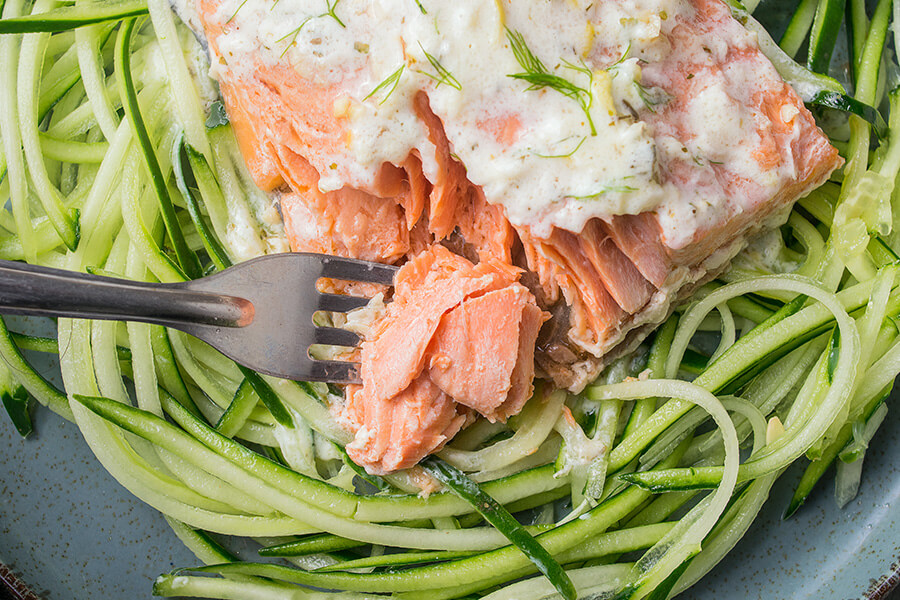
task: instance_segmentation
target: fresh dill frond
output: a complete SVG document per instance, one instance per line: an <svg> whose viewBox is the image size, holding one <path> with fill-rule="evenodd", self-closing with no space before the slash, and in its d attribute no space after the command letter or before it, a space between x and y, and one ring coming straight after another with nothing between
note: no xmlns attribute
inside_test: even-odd
<svg viewBox="0 0 900 600"><path fill-rule="evenodd" d="M275 42L281 42L293 35L291 40L281 54L281 58L293 44L296 40L302 30L308 22L315 18L331 17L343 28L347 27L336 14L335 9L341 0L335 0L332 2L326 0L326 10L323 14L307 16L298 27L280 38ZM273 10L280 0L276 0L272 7Z"/></svg>
<svg viewBox="0 0 900 600"><path fill-rule="evenodd" d="M612 193L626 193L638 191L638 188L620 183L614 183L603 187L594 193L582 196L569 196L572 198L578 200L595 200L605 195ZM623 178L626 179L630 178L630 176Z"/></svg>
<svg viewBox="0 0 900 600"><path fill-rule="evenodd" d="M438 59L426 51L423 46L419 43L420 48L429 62L438 75L431 74L425 71L417 71L437 82L437 86L445 84L458 90L462 90L462 85L438 60Z"/></svg>
<svg viewBox="0 0 900 600"><path fill-rule="evenodd" d="M387 92L379 104L383 104L391 95L398 85L406 65L403 64L380 83L368 94L362 100L366 100L383 90L387 89Z"/></svg>
<svg viewBox="0 0 900 600"><path fill-rule="evenodd" d="M309 16L297 27L280 38L275 42L281 42L288 38L288 37L292 36L291 41L287 45L279 57L283 57L294 43L302 30L309 21L310 21L317 16Z"/></svg>
<svg viewBox="0 0 900 600"><path fill-rule="evenodd" d="M653 92L639 82L634 81L639 97L649 111L655 113L656 111L655 106L668 102L671 97L663 91L662 95Z"/></svg>
<svg viewBox="0 0 900 600"><path fill-rule="evenodd" d="M421 0L414 0L419 9L423 15L424 15L428 14L422 3Z"/></svg>
<svg viewBox="0 0 900 600"><path fill-rule="evenodd" d="M626 47L621 56L612 64L606 69L608 71L614 69L620 65L626 60L631 49L631 42L629 42Z"/></svg>
<svg viewBox="0 0 900 600"><path fill-rule="evenodd" d="M238 13L241 9L246 4L248 0L243 0L226 22L226 26L228 24L236 17Z"/></svg>
<svg viewBox="0 0 900 600"><path fill-rule="evenodd" d="M322 17L329 16L333 18L342 28L346 28L346 26L336 14L335 11L337 7L341 0L334 0L333 2L329 2L329 0L326 0L327 11L321 15Z"/></svg>
<svg viewBox="0 0 900 600"><path fill-rule="evenodd" d="M535 155L541 158L567 158L573 156L581 147L587 139L587 137L582 137L578 143L572 150L565 154L551 155L545 155L534 152Z"/></svg>
<svg viewBox="0 0 900 600"><path fill-rule="evenodd" d="M543 88L550 88L576 101L581 107L588 121L592 135L596 135L596 129L590 114L590 109L593 99L590 89L592 74L590 69L565 62L567 68L586 74L590 79L587 88L581 87L565 78L550 72L539 58L530 50L521 32L506 28L506 33L513 53L523 72L507 75L512 78L524 81L529 84L528 90L535 90Z"/></svg>

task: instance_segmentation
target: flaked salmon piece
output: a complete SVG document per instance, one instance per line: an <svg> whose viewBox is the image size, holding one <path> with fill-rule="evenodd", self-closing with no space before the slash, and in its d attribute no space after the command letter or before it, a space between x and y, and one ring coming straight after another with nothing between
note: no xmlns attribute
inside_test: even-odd
<svg viewBox="0 0 900 600"><path fill-rule="evenodd" d="M375 399L366 395L365 387L351 386L348 392L347 406L362 414L358 420L360 426L353 441L346 446L347 453L354 462L365 467L372 474L384 474L414 466L424 457L442 448L466 423L469 410L453 401L424 374L414 379L404 390L391 398Z"/></svg>
<svg viewBox="0 0 900 600"><path fill-rule="evenodd" d="M396 275L395 297L372 335L363 342L360 352L362 385L344 405L343 420L358 425L354 442L346 448L354 461L376 474L410 466L445 443L450 429L458 430L472 409L495 422L518 412L532 393L535 341L546 316L538 307L532 294L517 281L520 271L500 261L484 260L475 265L438 244L405 264ZM416 434L413 409L422 411L421 433Z"/></svg>
<svg viewBox="0 0 900 600"><path fill-rule="evenodd" d="M468 299L496 290L517 286L530 296L524 287L516 283L518 271L499 261L483 261L475 265L438 245L404 265L396 276L394 301L388 307L386 316L378 326L374 339L365 341L362 346L361 374L370 394L378 398L390 398L406 387L424 369L428 347L438 329L445 314Z"/></svg>
<svg viewBox="0 0 900 600"><path fill-rule="evenodd" d="M471 299L462 303L444 315L427 351L429 355L427 368L430 378L454 400L475 410L493 422L502 421L519 411L533 391L531 372L527 365L533 365L534 342L545 316L536 305L533 296L522 286L508 286ZM520 340L518 345L510 344L508 340Z"/></svg>

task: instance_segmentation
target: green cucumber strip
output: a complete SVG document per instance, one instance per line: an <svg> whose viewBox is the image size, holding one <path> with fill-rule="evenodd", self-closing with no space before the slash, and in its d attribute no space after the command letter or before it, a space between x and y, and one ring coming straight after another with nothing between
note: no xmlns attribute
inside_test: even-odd
<svg viewBox="0 0 900 600"><path fill-rule="evenodd" d="M751 320L756 323L760 323L771 317L774 311L768 307L747 297L737 297L728 301L727 305L734 314Z"/></svg>
<svg viewBox="0 0 900 600"><path fill-rule="evenodd" d="M707 366L710 358L690 348L685 351L679 369L693 375L699 375Z"/></svg>
<svg viewBox="0 0 900 600"><path fill-rule="evenodd" d="M236 579L225 579L221 578L162 575L154 581L152 589L153 595L167 597L234 598L248 598L272 600L295 600L306 596L299 596L297 587L256 578Z"/></svg>
<svg viewBox="0 0 900 600"><path fill-rule="evenodd" d="M331 444L340 455L343 462L346 465L358 476L379 490L385 490L390 489L390 485L381 477L369 474L365 469L355 463L349 456L343 446L331 440Z"/></svg>
<svg viewBox="0 0 900 600"><path fill-rule="evenodd" d="M317 573L376 567L385 567L404 566L428 563L442 562L459 558L468 557L478 553L463 551L435 551L431 552L410 552L386 554L345 561L336 564L313 569Z"/></svg>
<svg viewBox="0 0 900 600"><path fill-rule="evenodd" d="M716 392L721 395L726 394L733 394L741 389L761 372L801 345L823 333L829 329L830 324L804 332L786 344L773 350L773 352L751 365L744 371ZM774 313L771 317L742 337L752 336L751 339L788 317L792 316L798 312L807 301L806 297L801 295L785 305Z"/></svg>
<svg viewBox="0 0 900 600"><path fill-rule="evenodd" d="M304 536L300 539L263 547L258 550L258 555L266 557L300 557L314 554L338 552L344 550L366 546L370 544L328 533L317 533ZM390 523L395 526L414 528L429 528L434 524L428 519L416 519L414 520Z"/></svg>
<svg viewBox="0 0 900 600"><path fill-rule="evenodd" d="M872 258L878 268L891 264L896 264L900 263L900 257L880 234L872 234L871 239L867 247L867 251Z"/></svg>
<svg viewBox="0 0 900 600"><path fill-rule="evenodd" d="M804 472L784 513L783 519L788 519L801 507L817 483L841 453L852 441L852 423L846 423L839 431L830 445L822 450L820 457L810 463ZM890 394L894 384L890 384L882 393L876 395L864 408L864 414L868 418L878 405L885 401Z"/></svg>
<svg viewBox="0 0 900 600"><path fill-rule="evenodd" d="M13 341L20 349L44 353L54 354L59 355L58 341L54 338L47 338L27 335L15 332L9 332ZM120 361L131 361L131 353L130 349L122 346L116 346L117 356Z"/></svg>
<svg viewBox="0 0 900 600"><path fill-rule="evenodd" d="M811 71L827 74L836 43L838 33L842 24L845 10L846 0L819 0L810 34L809 50L807 66Z"/></svg>
<svg viewBox="0 0 900 600"><path fill-rule="evenodd" d="M886 37L891 17L892 0L878 0L877 4L866 34L861 53L858 57L855 98L870 104L876 103L877 87Z"/></svg>
<svg viewBox="0 0 900 600"><path fill-rule="evenodd" d="M678 581L689 566L696 555L685 560L664 580L658 584L646 598L648 600L666 600Z"/></svg>
<svg viewBox="0 0 900 600"><path fill-rule="evenodd" d="M296 557L343 550L365 546L365 543L336 536L332 534L325 533L307 536L299 540L258 549L258 555L265 557Z"/></svg>
<svg viewBox="0 0 900 600"><path fill-rule="evenodd" d="M58 390L51 384L27 362L11 336L2 317L0 317L0 357L6 362L17 381L24 386L33 397L56 413L70 421L74 420L66 395Z"/></svg>
<svg viewBox="0 0 900 600"><path fill-rule="evenodd" d="M886 139L889 135L889 128L881 113L875 108L848 95L828 90L822 90L817 93L807 104L829 108L837 110L860 117L870 124L876 135L881 139Z"/></svg>
<svg viewBox="0 0 900 600"><path fill-rule="evenodd" d="M357 497L353 494L322 481L308 477L276 464L247 448L220 434L198 418L167 394L161 394L160 401L165 412L179 424L180 428L151 413L101 397L75 396L76 400L115 425L145 438L154 443L171 444L179 444L195 453L209 450L227 460L234 467L297 498L301 498L304 504L326 509L332 514L347 518L356 512Z"/></svg>
<svg viewBox="0 0 900 600"><path fill-rule="evenodd" d="M650 371L651 377L657 378L664 375L668 351L677 329L678 321L677 315L673 315L659 328L650 349L648 357L647 367ZM636 400L622 436L624 438L637 430L656 409L656 398Z"/></svg>
<svg viewBox="0 0 900 600"><path fill-rule="evenodd" d="M839 454L840 460L846 463L850 463L863 458L869 441L883 421L887 408L886 403L882 402L873 407L872 411L864 415L862 419L850 423L853 434L853 438ZM868 433L864 430L871 427L872 429ZM857 431L857 427L861 427L861 431ZM857 438L863 438L858 442Z"/></svg>
<svg viewBox="0 0 900 600"><path fill-rule="evenodd" d="M849 76L851 81L855 81L857 77L860 58L862 54L867 30L869 25L866 13L866 0L850 0L846 7L846 27L847 49L849 57Z"/></svg>
<svg viewBox="0 0 900 600"><path fill-rule="evenodd" d="M822 451L818 459L810 462L803 474L782 517L785 520L793 516L806 500L820 479L834 462L842 448L846 446L852 435L852 427L848 423L840 430L832 443Z"/></svg>
<svg viewBox="0 0 900 600"><path fill-rule="evenodd" d="M235 393L231 402L214 426L221 434L231 438L241 429L253 410L259 402L259 397L254 391L248 380L244 378Z"/></svg>
<svg viewBox="0 0 900 600"><path fill-rule="evenodd" d="M100 142L90 143L67 140L60 140L39 132L39 137L41 149L45 157L54 160L80 164L89 163L101 163L109 146L107 142Z"/></svg>
<svg viewBox="0 0 900 600"><path fill-rule="evenodd" d="M184 200L193 223L210 258L218 270L223 270L233 265L231 261L201 213L199 205L190 188L183 169L182 156L186 156L193 171L205 170L205 177L215 178L204 156L184 143L184 137L182 133L176 141L172 154L172 163L177 186Z"/></svg>
<svg viewBox="0 0 900 600"><path fill-rule="evenodd" d="M242 365L237 365L241 372L252 388L277 422L285 427L292 429L294 428L294 423L291 415L280 399L265 380L256 372Z"/></svg>
<svg viewBox="0 0 900 600"><path fill-rule="evenodd" d="M165 327L153 325L151 329L151 342L159 385L177 402L187 409L196 417L203 419L202 414L196 405L186 386L172 349L169 332Z"/></svg>
<svg viewBox="0 0 900 600"><path fill-rule="evenodd" d="M125 111L141 150L142 161L149 176L158 200L165 228L174 250L178 264L186 278L194 279L203 275L198 258L188 246L175 214L175 209L168 191L168 187L143 118L141 114L131 70L131 40L137 18L132 17L125 20L119 31L115 51L115 69L118 77L119 89Z"/></svg>
<svg viewBox="0 0 900 600"><path fill-rule="evenodd" d="M201 560L207 564L216 564L224 562L232 562L240 560L206 532L200 529L196 529L165 515L163 515L169 525L173 530L178 538Z"/></svg>
<svg viewBox="0 0 900 600"><path fill-rule="evenodd" d="M0 367L2 370L2 382L0 382L0 399L9 417L17 431L22 437L26 437L32 433L33 426L30 414L31 397L25 388L15 382L7 366L3 363Z"/></svg>
<svg viewBox="0 0 900 600"><path fill-rule="evenodd" d="M840 339L839 330L834 329L829 341L828 356L826 366L827 367L826 371L828 384L831 385L833 377L840 355Z"/></svg>
<svg viewBox="0 0 900 600"><path fill-rule="evenodd" d="M791 58L795 57L807 36L816 14L817 0L801 0L799 6L795 9L790 21L779 43L782 50Z"/></svg>
<svg viewBox="0 0 900 600"><path fill-rule="evenodd" d="M146 0L105 0L77 6L65 6L37 15L31 15L5 19L0 19L0 34L12 34L50 32L60 32L88 25L110 21L115 21L148 13Z"/></svg>
<svg viewBox="0 0 900 600"><path fill-rule="evenodd" d="M399 597L433 600L454 598L535 572L534 566L515 545L506 547L460 559L393 572L358 573L332 572L327 573L309 572L273 564L251 563L236 563L188 569L194 572L206 573L255 575L298 584L330 589L383 593L405 594ZM561 552L606 529L650 495L635 488L631 488L599 505L585 516L540 535L556 551Z"/></svg>
<svg viewBox="0 0 900 600"><path fill-rule="evenodd" d="M14 343L21 349L53 354L59 354L58 341L54 338L49 338L30 336L15 332L9 332Z"/></svg>
<svg viewBox="0 0 900 600"><path fill-rule="evenodd" d="M430 474L449 487L452 491L471 504L484 519L497 529L525 554L543 575L544 574L558 592L567 600L576 600L577 591L565 571L546 549L529 534L525 530L496 500L484 492L479 485L466 476L463 472L436 457L430 457L421 464Z"/></svg>

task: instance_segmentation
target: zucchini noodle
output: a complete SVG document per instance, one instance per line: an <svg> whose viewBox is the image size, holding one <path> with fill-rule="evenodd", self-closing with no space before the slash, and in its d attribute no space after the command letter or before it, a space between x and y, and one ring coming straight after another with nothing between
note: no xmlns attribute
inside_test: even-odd
<svg viewBox="0 0 900 600"><path fill-rule="evenodd" d="M734 259L734 268L700 287L691 302L675 308L649 341L615 359L580 395L539 382L521 413L503 424L478 419L420 467L374 478L351 461L344 447L354 438L335 414L342 390L326 385L283 380L250 372L191 336L155 325L59 319L55 340L22 335L0 318L0 395L19 431L29 431L28 397L75 424L100 463L131 493L163 514L175 534L202 564L159 576L152 591L162 596L358 600L390 597L426 600L478 597L493 600L568 598L664 598L687 590L737 545L765 503L776 480L796 461L809 461L785 514L796 512L831 465L836 463L835 500L843 506L857 494L869 445L889 410L887 400L900 367L900 233L892 228L900 221L900 89L885 89L899 67L884 49L890 28L900 38L900 3L881 0L869 15L862 1L820 18L821 1L801 0L779 47L743 7L732 1L733 14L759 39L762 49L806 103L843 111L820 121L849 162L831 180L799 201L783 226ZM228 121L222 118L206 52L164 0L0 1L0 258L153 282L180 282L289 246L275 200L255 187ZM854 80L842 83L792 60L827 66L841 23L853 34L849 46ZM58 354L65 390L58 390L29 364L22 350ZM260 547L258 562L241 562L217 537L238 536Z"/></svg>

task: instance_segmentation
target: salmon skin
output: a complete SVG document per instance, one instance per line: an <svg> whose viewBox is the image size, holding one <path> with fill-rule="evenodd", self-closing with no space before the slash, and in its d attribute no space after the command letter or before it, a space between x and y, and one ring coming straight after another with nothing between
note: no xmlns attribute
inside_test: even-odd
<svg viewBox="0 0 900 600"><path fill-rule="evenodd" d="M592 34L575 59L544 67L569 78L590 77L570 98L592 98L566 156L531 153L564 167L598 140L584 128L612 127L650 147L652 168L590 194L537 200L532 222L497 189L521 195L515 185L500 186L469 141L479 131L501 166L511 165L503 148L520 149L547 127L544 118L514 104L461 109L451 100L473 88L461 69L456 77L414 40L399 40L404 63L373 87L372 71L379 65L373 46L356 42L346 62L326 69L316 48L393 6L390 2L342 2L344 13L314 17L282 43L257 22L276 8L235 8L226 0L199 0L198 13L210 45L216 75L240 146L257 185L279 197L291 248L404 265L386 318L362 347L364 387L349 389L342 416L359 433L347 452L375 473L406 468L443 445L477 413L501 421L518 411L530 392L533 372L577 393L592 380L613 356L635 346L684 296L722 271L756 232L783 224L795 200L823 183L842 161L797 95L781 78L722 0L613 0L597 3L551 2L555 11L582 10L588 31L603 30L614 16L630 9L639 23L630 40ZM372 165L355 154L368 119L382 118L392 110L406 118L377 122L418 140L393 158ZM483 20L494 4L500 15L496 52L509 62L522 14L540 5L499 0L495 3L458 3ZM577 113L580 106L548 89L527 88L511 74L506 76L528 102L554 99ZM615 95L624 75L628 65L628 90ZM530 155L521 159L536 169L544 164ZM449 47L456 43L452 34L442 33ZM648 11L665 3L672 11ZM308 47L309 63L297 52Z"/></svg>

